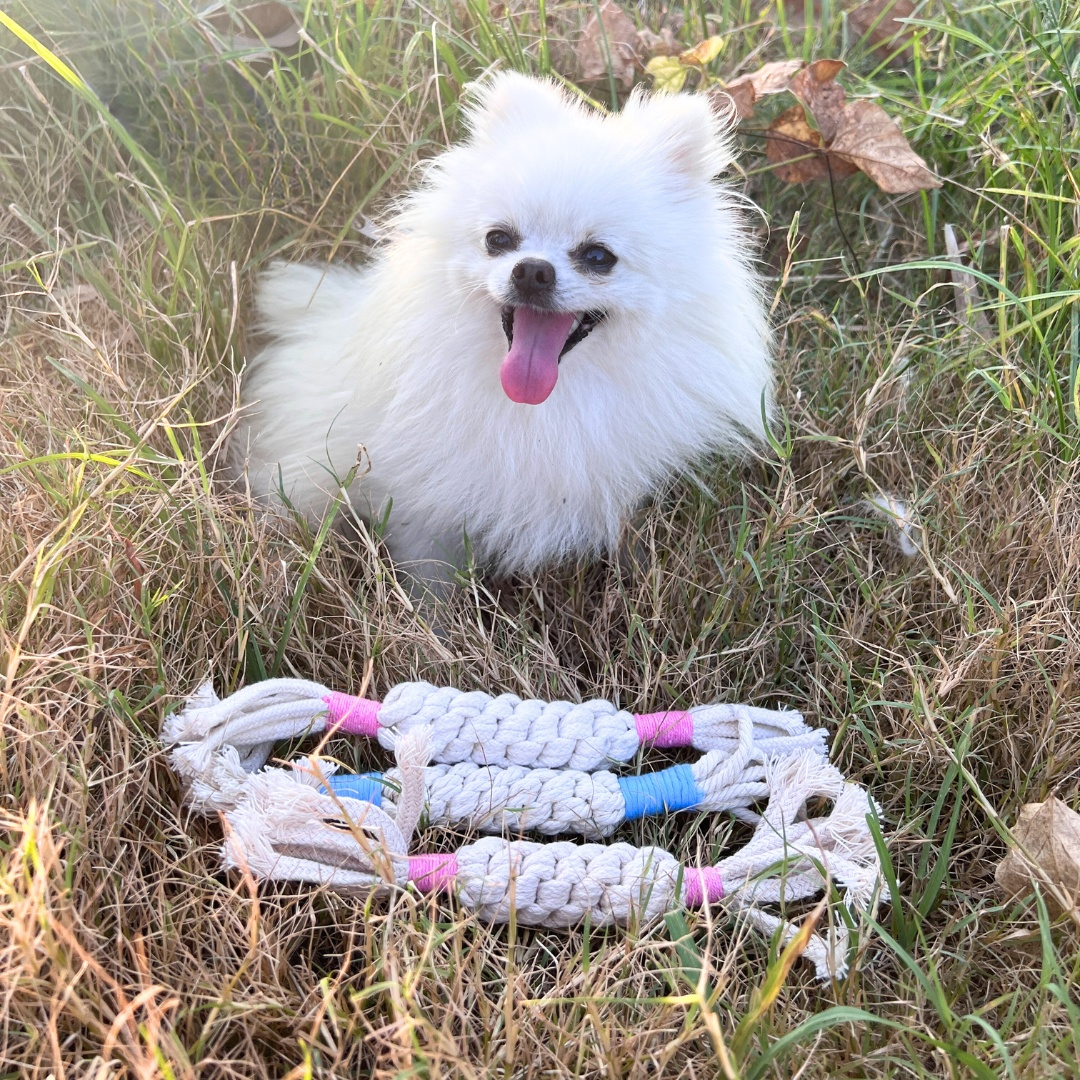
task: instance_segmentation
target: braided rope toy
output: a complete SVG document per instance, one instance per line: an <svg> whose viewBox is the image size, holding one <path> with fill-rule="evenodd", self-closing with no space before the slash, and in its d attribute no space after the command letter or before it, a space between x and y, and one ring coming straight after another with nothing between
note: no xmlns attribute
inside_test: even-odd
<svg viewBox="0 0 1080 1080"><path fill-rule="evenodd" d="M161 734L164 742L177 745L173 760L188 776L202 773L221 746L234 746L245 771L252 772L267 761L274 742L333 730L377 739L385 749L393 749L396 739L418 726L430 726L431 760L446 764L470 762L481 765L568 768L589 772L633 759L642 745L733 751L738 743L737 709L746 708L755 724L755 744L766 754L792 752L797 738L807 747L821 747L821 736L806 725L800 713L720 704L695 707L689 710L633 715L600 698L585 702L524 700L510 693L494 697L483 692L438 688L422 681L396 685L381 702L340 693L306 680L274 679L253 684L219 701L209 682L200 687L180 712L168 718Z"/></svg>
<svg viewBox="0 0 1080 1080"><path fill-rule="evenodd" d="M575 719L570 703L524 702L508 694L500 698L436 690L426 684L407 684L423 706L419 712L400 709L395 717L399 729L414 730L418 716L441 724L442 762L425 771L429 822L436 824L466 823L481 832L537 831L546 835L573 833L594 839L609 835L624 821L677 810L730 811L747 821L759 820L748 808L769 794L764 762L805 749L826 755L826 731L809 729L798 713L780 713L738 705L707 706L686 712L619 716L623 731L658 733L660 746L695 740L715 747L696 762L642 775L618 776L607 770L476 764L474 760L460 760L464 728L474 724L488 731L496 723L495 756L524 755L507 740L524 713L531 728L536 714L563 714L563 731L573 724L589 732L588 713ZM276 680L248 688L221 702L206 684L164 726L163 741L174 744L171 759L174 769L189 782L185 802L200 813L230 810L245 789L246 776L266 761L275 739L331 730L373 732L371 720L347 724L342 718L374 715L373 703L297 680ZM341 775L330 762L320 764L327 789L382 806L396 815L396 772ZM588 702L592 715L610 716L617 712L608 702ZM582 736L575 756L599 761L595 747L584 748ZM549 745L529 748L534 758L554 757ZM378 728L383 742L397 737L389 727ZM484 744L474 742L472 759ZM447 751L448 736L458 733ZM488 714L475 721L478 710Z"/></svg>
<svg viewBox="0 0 1080 1080"><path fill-rule="evenodd" d="M606 702L546 703L468 694L413 683L394 689L382 706L298 680L272 680L219 701L206 685L165 725L164 740L173 744L172 763L188 782L188 802L198 810L223 810L228 824L223 861L261 878L316 882L354 893L411 885L423 892L455 890L461 903L490 920L551 927L647 920L676 907L728 902L751 926L789 941L798 928L759 906L810 898L837 883L852 917L875 904L881 879L878 855L866 819L875 809L865 790L846 781L827 760L822 732L811 731L799 715L739 706L705 706L685 712L634 717ZM728 809L757 824L752 838L740 851L711 867L685 867L661 848L484 838L448 854L408 856L408 842L426 804L432 820L502 831L523 828L601 836L632 816L681 807ZM348 729L395 745L398 766L383 777L337 774L333 763L303 759L284 769L263 768L275 738ZM694 745L709 751L696 763L638 777L618 777L600 768L602 747L610 760L627 760L641 743L658 734L660 745ZM815 932L806 951L820 978L843 977L848 946L846 920L837 919L825 937ZM472 756L485 747L505 762L511 754L592 764L596 771L477 764ZM815 796L834 800L829 814L806 820L806 802ZM539 717L551 716L554 751L543 742ZM523 750L512 742L511 731L524 728L532 745ZM760 817L748 808L767 794L769 802ZM341 723L362 710L361 722ZM426 767L439 754L450 760Z"/></svg>
<svg viewBox="0 0 1080 1080"><path fill-rule="evenodd" d="M769 936L778 931L785 944L800 928L760 906L806 899L839 885L842 903L854 918L871 908L877 897L881 872L866 817L874 811L865 789L845 782L839 771L812 750L781 758L770 767L771 798L748 844L711 867L684 866L664 849L620 843L606 845L561 841L546 843L485 837L444 854L409 855L409 840L422 804L427 733L420 729L402 739L397 752L403 792L396 821L372 803L320 792L307 770L267 769L249 777L244 797L226 816L228 827L222 862L261 879L312 882L344 892L364 894L411 885L423 893L455 891L460 903L488 920L544 927L573 927L588 917L595 926L651 920L680 906L695 907L725 901L746 921ZM841 978L846 972L849 937L845 918L833 919L826 934L813 933L805 952L820 979ZM806 802L815 797L833 799L833 809L825 816L805 819Z"/></svg>
<svg viewBox="0 0 1080 1080"><path fill-rule="evenodd" d="M424 775L428 823L436 826L467 822L475 831L501 834L531 831L550 836L568 833L596 839L610 835L625 821L682 810L731 813L741 820L756 823L760 816L750 809L769 795L765 757L753 740L754 726L747 709L737 711L739 740L733 752L713 750L691 765L676 765L656 772L622 776L606 770L591 773L570 769L482 766L468 762L427 766ZM399 770L355 774L339 772L336 761L319 759L317 763L301 758L291 766L317 775L323 791L384 807L392 818L397 816L401 779ZM220 748L202 774L189 776L185 801L193 810L209 814L233 809L244 793L248 776L234 747ZM817 748L805 748L802 737L795 737L788 752L815 752L825 756L824 737ZM174 766L182 775L190 758L174 753ZM775 750L783 745L783 739L773 739L774 757L788 756Z"/></svg>

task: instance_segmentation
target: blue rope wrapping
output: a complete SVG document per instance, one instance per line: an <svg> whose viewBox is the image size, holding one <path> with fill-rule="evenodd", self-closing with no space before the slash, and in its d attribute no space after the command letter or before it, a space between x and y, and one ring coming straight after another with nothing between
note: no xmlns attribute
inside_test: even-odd
<svg viewBox="0 0 1080 1080"><path fill-rule="evenodd" d="M636 776L619 777L618 783L625 802L625 820L633 820L648 815L694 808L703 800L704 794L695 782L691 765L682 764L653 773Z"/></svg>
<svg viewBox="0 0 1080 1080"><path fill-rule="evenodd" d="M648 815L694 808L702 801L704 794L695 782L692 767L684 764L645 775L620 777L618 781L625 805L625 820L633 820ZM382 773L336 774L329 777L327 786L336 796L354 798L380 807L383 793Z"/></svg>
<svg viewBox="0 0 1080 1080"><path fill-rule="evenodd" d="M347 797L370 803L377 807L381 805L383 790L381 773L374 772L363 774L334 774L328 778L327 786L337 797Z"/></svg>

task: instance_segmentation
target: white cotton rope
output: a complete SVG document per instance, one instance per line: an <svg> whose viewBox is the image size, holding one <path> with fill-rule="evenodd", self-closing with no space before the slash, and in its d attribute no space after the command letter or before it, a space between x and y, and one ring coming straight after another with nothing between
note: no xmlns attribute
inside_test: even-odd
<svg viewBox="0 0 1080 1080"><path fill-rule="evenodd" d="M284 770L267 770L259 776L261 783L254 788L247 784L243 801L234 811L238 816L230 825L223 851L225 868L240 867L260 876L258 867L271 858L281 877L301 880L330 881L322 876L308 877L308 866L325 865L333 872L367 875L375 889L380 881L396 881L409 874L408 845L423 810L423 772L430 750L427 730L420 728L403 736L399 743L397 759L403 787L396 820L372 804L349 799L349 817L343 818L336 802L319 795L329 805L321 820L323 828L314 830L291 810L297 793L312 790L296 783ZM264 834L250 828L249 817L254 812L270 827ZM237 827L244 833L243 842L237 843Z"/></svg>
<svg viewBox="0 0 1080 1080"><path fill-rule="evenodd" d="M738 709L747 709L753 721L755 745L766 755L787 755L802 747L821 748L822 736L807 726L799 712L720 704L635 716L600 698L584 702L525 700L510 694L494 696L477 691L465 692L418 682L402 683L391 689L382 703L334 692L318 683L293 679L274 679L250 685L221 700L206 682L163 725L162 740L172 747L172 766L187 779L199 778L210 768L213 756L226 745L235 748L241 768L251 773L267 762L275 742L334 730L377 738L382 747L393 749L396 739L418 725L431 727L432 761L445 764L468 762L487 766L570 769L591 772L632 759L643 744L733 753L738 745Z"/></svg>
<svg viewBox="0 0 1080 1080"><path fill-rule="evenodd" d="M742 820L756 823L759 815L750 808L768 796L765 754L754 741L755 725L749 709L736 706L737 742L732 752L716 750L702 756L697 762L643 775L618 776L608 771L481 766L470 763L429 766L424 774L428 820L433 825L465 824L478 832L513 833L536 831L543 835L576 834L590 839L608 836L627 820L685 809L700 812L730 812ZM339 774L335 762L302 760L291 763L292 775L317 787L326 786L336 793L372 801L396 817L401 780L398 769L359 777ZM241 798L248 776L234 746L219 749L201 775L188 778L185 801L193 810L211 814L232 809ZM824 757L827 751L823 737L815 749ZM803 752L801 739L796 741L796 752Z"/></svg>
<svg viewBox="0 0 1080 1080"><path fill-rule="evenodd" d="M608 771L588 773L577 770L529 769L519 766L500 769L465 763L454 765L434 765L425 770L429 822L440 825L466 822L478 832L513 833L532 831L547 836L574 834L593 839L609 836L628 819L626 801L620 781L627 780ZM662 804L656 813L684 809L702 812L731 812L743 820L757 822L758 815L747 811L769 794L764 763L759 761L731 771L726 766L731 760L722 751L715 751L687 768L702 777L697 786L707 793L689 805ZM381 805L393 815L398 783L397 770L391 769L384 775L392 784L384 786Z"/></svg>
<svg viewBox="0 0 1080 1080"><path fill-rule="evenodd" d="M227 868L239 867L259 878L307 881L361 894L412 883L423 891L454 888L461 903L489 921L507 921L513 915L522 926L571 927L588 917L594 925L650 920L681 905L709 904L727 896L735 909L761 930L789 939L796 930L780 916L763 911L760 905L808 899L837 883L844 903L856 916L874 904L880 887L880 864L866 818L874 809L866 791L843 780L843 776L813 750L768 763L770 799L750 841L741 850L711 868L682 867L674 856L658 848L561 842L539 843L488 836L448 854L407 857L408 838L391 819L369 803L325 794L278 769L249 776L238 804L226 814L228 828L222 857ZM826 937L815 932L806 951L820 978L841 977L846 971L847 934L839 929ZM401 747L409 760L398 759L403 786L397 814L423 800L424 771L418 767L427 738L418 732ZM831 812L806 821L806 803L817 796L833 800Z"/></svg>

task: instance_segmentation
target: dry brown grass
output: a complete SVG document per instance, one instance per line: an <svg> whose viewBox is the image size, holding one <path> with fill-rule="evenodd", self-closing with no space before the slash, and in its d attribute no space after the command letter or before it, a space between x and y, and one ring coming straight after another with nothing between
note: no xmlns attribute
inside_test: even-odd
<svg viewBox="0 0 1080 1080"><path fill-rule="evenodd" d="M1028 903L1003 903L991 878L1019 804L1055 793L1074 799L1079 768L1080 493L1075 416L1058 417L1045 357L1009 308L1010 335L975 352L959 332L946 292L910 293L940 278L929 272L852 284L820 274L838 253L829 206L802 207L801 244L781 304L782 403L792 440L783 458L680 483L642 522L644 561L630 584L611 566L570 568L532 582L474 582L443 615L440 639L412 611L376 545L270 526L211 478L216 448L229 426L251 263L288 236L290 253L328 251L374 175L401 170L441 136L441 121L422 67L404 104L390 82L313 84L298 94L304 107L372 97L360 114L384 119L359 175L345 168L369 134L294 128L296 100L268 89L281 141L243 142L246 100L207 119L169 83L146 107L185 106L186 160L173 162L178 219L83 106L72 105L37 64L24 80L13 61L0 74L10 102L0 119L0 499L2 862L0 869L0 1063L7 1076L711 1076L769 963L768 946L743 936L721 910L687 915L689 938L674 924L566 934L485 927L450 904L405 895L364 905L304 887L265 888L218 871L219 826L186 815L155 738L164 713L209 673L226 690L279 668L347 690L371 674L375 694L408 677L545 696L608 695L633 708L722 697L796 706L834 731L834 757L882 803L901 893L861 935L862 968L841 985L820 987L798 967L737 1066L741 1076L1069 1076L1080 1058L1075 932ZM920 258L928 245L920 209L871 199L872 211L842 208L868 266ZM623 835L689 856L715 854L733 833L727 820L686 816L626 826ZM864 499L878 491L914 502L923 528L920 554L908 560ZM780 268L787 226L802 197L752 180L774 223L767 256ZM939 160L982 169L980 145L928 120ZM834 1004L864 1010L800 1032L794 1052L764 1066L757 1055ZM1047 290L1032 216L1010 272ZM262 178L294 159L304 166L256 198ZM398 64L409 35L394 29L378 56ZM988 212L961 187L944 213ZM482 52L487 38L448 15L449 25ZM376 760L343 740L334 749L360 766ZM1069 322L1065 308L1042 317L1049 337ZM240 133L231 150L214 140L231 123ZM241 179L222 196L219 171ZM323 206L314 196L345 177ZM946 40L936 62L957 63Z"/></svg>

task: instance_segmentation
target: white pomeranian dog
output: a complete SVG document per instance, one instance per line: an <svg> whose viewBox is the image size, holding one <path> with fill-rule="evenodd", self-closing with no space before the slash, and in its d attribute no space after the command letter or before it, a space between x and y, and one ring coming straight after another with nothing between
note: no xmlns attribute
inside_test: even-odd
<svg viewBox="0 0 1080 1080"><path fill-rule="evenodd" d="M380 254L364 269L278 264L262 278L256 304L268 343L246 369L238 454L255 495L282 495L313 521L323 516L353 471L349 500L364 518L387 522L386 538L394 560L421 581L447 580L470 546L477 564L497 572L521 572L614 548L626 518L668 479L713 452L736 450L762 438L771 395L767 321L736 199L714 180L731 160L722 125L703 96L633 96L618 115L593 112L550 82L506 73L478 88L466 140L427 164L423 185L400 204Z"/></svg>

